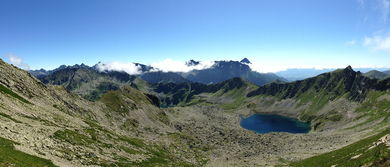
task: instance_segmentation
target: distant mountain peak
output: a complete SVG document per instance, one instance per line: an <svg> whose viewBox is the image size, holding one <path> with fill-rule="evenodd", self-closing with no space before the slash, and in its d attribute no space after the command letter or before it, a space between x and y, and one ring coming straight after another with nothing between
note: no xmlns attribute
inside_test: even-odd
<svg viewBox="0 0 390 167"><path fill-rule="evenodd" d="M241 60L240 63L250 64L252 63L248 60L250 59L245 58Z"/></svg>
<svg viewBox="0 0 390 167"><path fill-rule="evenodd" d="M346 67L345 70L353 71L352 67L350 65Z"/></svg>
<svg viewBox="0 0 390 167"><path fill-rule="evenodd" d="M192 59L188 61L185 63L187 66L195 66L199 64L201 62L193 60Z"/></svg>
<svg viewBox="0 0 390 167"><path fill-rule="evenodd" d="M359 72L354 71L352 67L350 65L348 66L344 69L342 70L345 75L350 77L356 75L358 72L360 74L360 72Z"/></svg>
<svg viewBox="0 0 390 167"><path fill-rule="evenodd" d="M376 70L372 70L370 71L363 74L363 75L369 78L374 79L378 79L380 80L390 78L390 74L387 74L387 73Z"/></svg>

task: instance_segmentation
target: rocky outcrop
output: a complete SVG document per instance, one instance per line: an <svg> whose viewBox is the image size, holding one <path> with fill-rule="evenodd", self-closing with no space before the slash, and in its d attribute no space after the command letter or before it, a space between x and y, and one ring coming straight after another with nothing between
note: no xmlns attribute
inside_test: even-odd
<svg viewBox="0 0 390 167"><path fill-rule="evenodd" d="M248 59L244 59L240 62L236 61L215 61L215 64L211 67L206 69L198 70L194 70L184 74L183 75L185 78L193 82L197 82L205 84L213 84L228 80L234 78L239 77L244 79L257 85L262 85L273 82L278 79L283 81L286 80L274 74L270 73L259 73L254 71L247 65L251 63Z"/></svg>
<svg viewBox="0 0 390 167"><path fill-rule="evenodd" d="M365 97L367 92L372 89L382 91L390 89L389 80L378 81L378 80L365 77L359 72L355 72L349 65L347 68L338 70L331 72L322 74L315 77L289 83L280 84L274 83L260 87L256 90L248 94L247 97L251 97L259 95L268 95L275 96L279 97L283 99L290 98L294 98L298 97L306 92L310 90L314 92L318 92L323 91L330 96L330 100L341 96L348 92L349 99L357 101L362 101Z"/></svg>

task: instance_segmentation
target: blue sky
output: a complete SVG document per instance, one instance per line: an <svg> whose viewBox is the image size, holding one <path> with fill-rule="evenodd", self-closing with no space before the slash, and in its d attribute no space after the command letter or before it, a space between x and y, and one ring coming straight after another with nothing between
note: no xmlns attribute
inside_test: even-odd
<svg viewBox="0 0 390 167"><path fill-rule="evenodd" d="M109 0L0 0L0 56L7 61L25 68L35 69L42 68L51 69L63 64L69 65L79 63L92 65L100 61L107 62L138 62L146 64L156 64L164 62L177 61L183 62L190 59L203 60L239 60L246 56L253 62L256 70L265 72L276 71L288 68L305 68L344 67L348 65L355 67L390 67L390 0L297 0L293 1L281 0Z"/></svg>

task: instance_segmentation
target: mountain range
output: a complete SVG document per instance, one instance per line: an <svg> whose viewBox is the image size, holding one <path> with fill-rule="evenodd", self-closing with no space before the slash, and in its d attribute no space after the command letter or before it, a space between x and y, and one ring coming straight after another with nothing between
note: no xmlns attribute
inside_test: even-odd
<svg viewBox="0 0 390 167"><path fill-rule="evenodd" d="M271 76L254 72L249 67L250 60L245 59L240 62L234 61L218 61L209 68L182 73L156 71L154 67L144 66L142 73L134 75L118 71L99 71L95 66L91 67L84 65L66 66L50 71L43 70L27 72L0 60L0 166L238 166L387 166L390 162L389 158L390 152L390 79L377 79L355 70L351 66L293 82L285 82L282 78L264 79ZM258 134L240 127L240 119L257 113L281 115L307 122L311 128L310 132L305 134L277 133ZM196 65L198 61L189 61L187 65Z"/></svg>
<svg viewBox="0 0 390 167"><path fill-rule="evenodd" d="M216 83L230 79L236 77L240 77L245 79L258 85L263 85L275 81L275 80L286 81L285 79L271 73L259 73L252 70L248 65L252 63L245 57L242 61L214 61L214 63L211 67L197 70L197 69L192 70L188 72L164 72L154 67L137 63L132 63L136 66L140 67L140 72L139 76L144 80L150 83L167 82L197 82L207 84ZM100 62L92 67L87 66L83 64L79 65L67 66L63 65L53 70L47 71L43 69L37 70L31 70L30 73L40 79L51 75L55 72L70 69L81 69L95 71L102 73L103 72L108 72L116 70L100 70L97 66L101 64ZM191 60L185 63L190 67L199 65L199 61ZM116 71L119 72L124 72L122 71Z"/></svg>
<svg viewBox="0 0 390 167"><path fill-rule="evenodd" d="M187 72L163 72L153 67L137 63L133 63L137 66L141 67L141 74L131 75L122 71L111 71L107 70L103 71L98 68L99 63L92 67L87 66L83 64L79 65L67 66L63 65L56 69L47 71L42 69L30 71L30 73L46 84L61 85L70 91L76 92L80 94L84 97L90 100L96 100L104 93L111 90L116 90L125 85L131 85L135 86L140 83L140 79L145 81L149 84L166 83L170 82L177 83L197 83L208 84L217 83L237 77L242 78L257 85L262 85L277 81L284 81L286 80L271 73L259 73L252 70L248 65L251 62L245 58L241 61L215 61L213 65L209 68L194 70ZM191 60L186 63L189 66L195 66L199 64L199 61Z"/></svg>
<svg viewBox="0 0 390 167"><path fill-rule="evenodd" d="M289 81L293 81L305 79L307 78L316 76L323 73L330 72L336 70L336 68L314 69L316 68L302 68L300 69L289 69L277 72L275 74L279 76L284 78ZM373 70L378 71L380 71L389 73L390 69L388 68L357 68L354 70L364 73L366 73Z"/></svg>

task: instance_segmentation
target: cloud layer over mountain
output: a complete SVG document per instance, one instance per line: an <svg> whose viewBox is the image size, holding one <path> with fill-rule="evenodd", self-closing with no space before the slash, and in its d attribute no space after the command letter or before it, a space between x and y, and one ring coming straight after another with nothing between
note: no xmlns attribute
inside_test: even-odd
<svg viewBox="0 0 390 167"><path fill-rule="evenodd" d="M160 62L152 63L151 66L158 69L159 70L165 72L188 72L192 70L199 70L209 68L213 65L214 65L214 61L200 61L199 64L193 65L187 65L186 62L173 60L171 59L166 59Z"/></svg>
<svg viewBox="0 0 390 167"><path fill-rule="evenodd" d="M141 66L133 63L128 63L116 62L113 62L109 63L98 63L96 66L96 67L100 72L105 71L114 71L125 72L131 75L135 75L140 74L142 73Z"/></svg>

